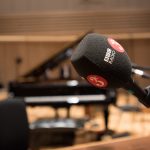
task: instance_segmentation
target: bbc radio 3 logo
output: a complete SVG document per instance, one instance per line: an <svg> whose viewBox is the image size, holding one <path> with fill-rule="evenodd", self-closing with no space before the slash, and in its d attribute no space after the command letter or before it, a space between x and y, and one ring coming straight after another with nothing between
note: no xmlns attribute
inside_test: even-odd
<svg viewBox="0 0 150 150"><path fill-rule="evenodd" d="M105 53L104 61L110 64L112 64L115 58L115 57L116 52L115 51L110 49L111 48L107 48L106 55Z"/></svg>
<svg viewBox="0 0 150 150"><path fill-rule="evenodd" d="M98 88L106 88L108 84L107 80L103 77L99 75L88 75L87 78L88 82L94 86Z"/></svg>

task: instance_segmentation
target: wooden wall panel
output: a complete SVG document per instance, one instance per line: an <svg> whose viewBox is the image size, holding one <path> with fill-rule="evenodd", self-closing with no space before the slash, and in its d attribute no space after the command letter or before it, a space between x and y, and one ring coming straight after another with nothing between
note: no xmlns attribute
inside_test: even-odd
<svg viewBox="0 0 150 150"><path fill-rule="evenodd" d="M59 44L53 43L22 43L24 42L18 43L12 43L6 42L8 43L0 43L0 82L3 82L5 85L8 81L13 80L16 78L17 71L16 73L16 65L15 61L17 57L19 57L24 61L19 65L18 70L19 75L21 75L28 71L50 57L57 52L67 44L65 43L57 43Z"/></svg>
<svg viewBox="0 0 150 150"><path fill-rule="evenodd" d="M108 10L106 11L113 10L121 10L140 9L149 9L150 1L148 0L105 0L1 0L0 11L0 13L11 13L9 14L15 13L19 13L38 12L46 12L65 11L69 12L76 11L93 11L93 10L103 11Z"/></svg>
<svg viewBox="0 0 150 150"><path fill-rule="evenodd" d="M15 35L19 34L24 35L40 34L61 35L74 35L82 33L80 32L85 32L88 30L93 30L97 32L105 34L120 33L145 33L150 32L149 23L150 25L150 11L143 10L145 11L133 11L123 12L125 11L119 12L102 12L104 13L96 12L89 12L67 13L51 13L43 14L9 15L1 15L0 18L0 34L3 35L11 35L9 34Z"/></svg>
<svg viewBox="0 0 150 150"><path fill-rule="evenodd" d="M80 11L82 10L87 11L91 10L94 11L92 10L99 11L106 11L127 10L125 11L132 9L132 10L135 9L149 9L147 5L150 4L150 2L147 0L142 1L138 0L131 0L133 1L129 0L68 0L69 6L68 8L69 10L78 11L76 10Z"/></svg>
<svg viewBox="0 0 150 150"><path fill-rule="evenodd" d="M15 76L15 74L14 61L13 61L15 57L16 53L16 50L14 50L11 52L9 52L13 49L9 49L11 48L7 45L5 44L2 44L2 46L0 46L1 47L0 50L1 48L0 53L1 60L0 64L1 62L0 66L1 82L6 83L6 81L7 81L13 77Z"/></svg>
<svg viewBox="0 0 150 150"><path fill-rule="evenodd" d="M150 64L150 40L146 39L144 40L138 40L134 41L134 51L137 53L134 54L135 60L135 62L137 62L142 65L145 65Z"/></svg>

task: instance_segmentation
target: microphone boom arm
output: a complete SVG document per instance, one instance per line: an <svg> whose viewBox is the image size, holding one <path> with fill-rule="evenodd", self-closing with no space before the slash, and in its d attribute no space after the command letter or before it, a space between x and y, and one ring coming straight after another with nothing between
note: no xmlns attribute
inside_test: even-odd
<svg viewBox="0 0 150 150"><path fill-rule="evenodd" d="M124 88L127 90L131 90L133 93L144 106L149 107L150 107L150 86L148 87L144 90L141 88L133 81L132 83L127 84Z"/></svg>

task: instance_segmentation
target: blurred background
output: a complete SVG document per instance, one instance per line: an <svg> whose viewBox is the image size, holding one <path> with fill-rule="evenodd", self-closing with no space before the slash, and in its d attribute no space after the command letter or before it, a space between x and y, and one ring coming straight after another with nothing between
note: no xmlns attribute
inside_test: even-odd
<svg viewBox="0 0 150 150"><path fill-rule="evenodd" d="M98 90L93 88L84 81L82 81L73 68L69 59L74 49L83 37L89 32L94 32L112 37L116 40L124 47L132 61L140 66L150 67L150 0L57 0L0 0L0 82L1 90L0 99L14 98L18 97L25 100L27 104L26 109L28 117L29 125L31 131L30 140L30 147L33 149L39 149L42 147L54 148L96 141L112 140L114 138L119 138L129 136L150 135L150 111L138 102L137 98L133 96L131 91L126 91L122 89L118 89ZM150 80L133 74L135 80L140 86L144 88L150 84ZM74 100L68 104L68 97L83 95L87 97L78 97L78 101ZM105 98L98 100L96 96L104 95ZM62 138L65 134L66 139ZM147 74L150 72L147 68Z"/></svg>

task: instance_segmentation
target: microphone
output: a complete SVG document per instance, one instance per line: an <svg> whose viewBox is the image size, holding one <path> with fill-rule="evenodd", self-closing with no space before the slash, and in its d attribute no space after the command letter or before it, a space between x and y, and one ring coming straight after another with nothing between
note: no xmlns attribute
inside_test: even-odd
<svg viewBox="0 0 150 150"><path fill-rule="evenodd" d="M124 48L117 42L114 39L103 36L95 33L91 33L91 34L86 35L78 45L76 49L71 58L71 61L74 67L80 76L87 80L89 83L98 88L118 88L122 87L128 90L134 91L133 92L133 93L139 100L139 101L147 107L150 107L150 96L147 92L142 89L133 81L132 76L132 67L131 62Z"/></svg>

